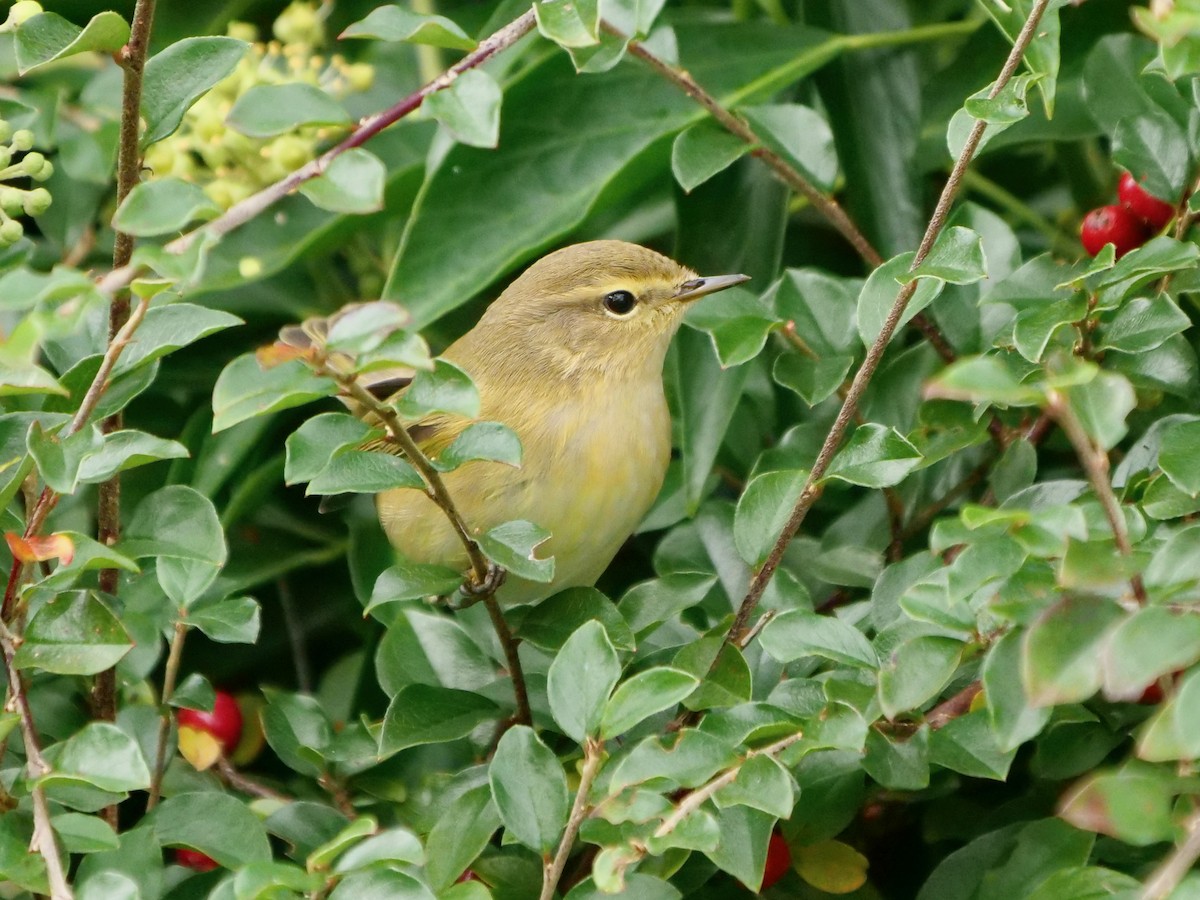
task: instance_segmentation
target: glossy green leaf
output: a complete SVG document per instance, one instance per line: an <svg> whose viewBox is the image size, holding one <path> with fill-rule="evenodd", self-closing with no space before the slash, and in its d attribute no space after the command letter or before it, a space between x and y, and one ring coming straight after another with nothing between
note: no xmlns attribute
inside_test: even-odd
<svg viewBox="0 0 1200 900"><path fill-rule="evenodd" d="M227 125L247 137L266 138L289 132L301 126L343 126L352 124L352 120L340 103L327 93L316 86L300 82L277 84L256 84L238 97L226 120Z"/></svg>
<svg viewBox="0 0 1200 900"><path fill-rule="evenodd" d="M539 854L549 854L556 847L567 819L569 800L566 779L561 765L556 757L528 726L518 725L508 730L500 740L488 768L488 776L494 802L507 831L511 836Z"/></svg>
<svg viewBox="0 0 1200 900"><path fill-rule="evenodd" d="M114 229L131 235L143 237L179 232L194 220L210 220L222 211L198 185L173 177L164 177L136 185L114 213L112 223Z"/></svg>
<svg viewBox="0 0 1200 900"><path fill-rule="evenodd" d="M872 271L858 296L857 317L858 331L864 345L870 346L882 331L884 325L902 289L902 282L909 280L911 267L916 254L909 252L894 257ZM946 284L942 279L934 277L920 278L897 324L897 331L937 298Z"/></svg>
<svg viewBox="0 0 1200 900"><path fill-rule="evenodd" d="M427 862L426 867L430 882L435 889L442 891L449 887L485 849L496 831L502 824L488 785L482 784L467 791L447 806L444 812L434 824L426 841Z"/></svg>
<svg viewBox="0 0 1200 900"><path fill-rule="evenodd" d="M118 619L99 597L89 591L73 591L57 595L40 608L28 625L15 658L16 668L33 668L66 675L91 675L113 666L132 648L133 643Z"/></svg>
<svg viewBox="0 0 1200 900"><path fill-rule="evenodd" d="M459 50L472 50L476 43L456 24L445 16L420 14L396 5L389 5L376 8L364 18L347 27L340 35L340 39L357 38L373 38L384 41L423 44Z"/></svg>
<svg viewBox="0 0 1200 900"><path fill-rule="evenodd" d="M212 502L192 488L181 485L171 485L149 495L139 504L126 531L122 547L129 556L156 556L156 576L167 596L178 605L186 606L198 599L211 584L226 561L227 549L222 527Z"/></svg>
<svg viewBox="0 0 1200 900"><path fill-rule="evenodd" d="M495 80L482 69L472 69L462 74L445 89L432 94L424 103L425 111L443 125L458 142L474 147L495 148L499 140L500 114L502 90Z"/></svg>
<svg viewBox="0 0 1200 900"><path fill-rule="evenodd" d="M484 461L497 462L520 468L522 457L521 441L515 431L500 422L475 422L465 428L452 443L432 459L439 470L450 471L471 461Z"/></svg>
<svg viewBox="0 0 1200 900"><path fill-rule="evenodd" d="M1176 487L1193 497L1200 493L1200 421L1185 421L1173 424L1164 434L1158 456L1159 466Z"/></svg>
<svg viewBox="0 0 1200 900"><path fill-rule="evenodd" d="M675 139L672 146L671 166L673 174L681 187L688 193L731 165L738 159L750 151L750 146L715 122L705 120L684 130Z"/></svg>
<svg viewBox="0 0 1200 900"><path fill-rule="evenodd" d="M523 521L511 521L493 528L478 538L479 546L491 560L516 576L543 583L551 581L554 576L554 558L541 558L536 555L537 548L550 538L550 533L535 524Z"/></svg>
<svg viewBox="0 0 1200 900"><path fill-rule="evenodd" d="M700 681L695 676L677 669L666 667L657 667L640 672L620 684L609 700L603 714L600 735L605 741L630 730L650 716L676 705L692 692Z"/></svg>
<svg viewBox="0 0 1200 900"><path fill-rule="evenodd" d="M228 794L206 791L177 794L168 798L154 811L153 821L154 834L163 845L187 847L202 852L229 869L249 863L269 860L271 856L267 835L262 823L240 799Z"/></svg>
<svg viewBox="0 0 1200 900"><path fill-rule="evenodd" d="M348 449L334 456L328 463L307 485L306 494L374 493L397 488L423 489L424 482L413 466L401 457L385 452Z"/></svg>
<svg viewBox="0 0 1200 900"><path fill-rule="evenodd" d="M902 713L917 709L939 694L955 673L964 650L964 644L956 639L929 635L916 637L897 645L881 663L879 675L878 696L884 714L890 719Z"/></svg>
<svg viewBox="0 0 1200 900"><path fill-rule="evenodd" d="M760 567L783 531L804 486L808 473L802 470L785 470L765 473L752 479L739 499L734 521L734 541L741 558L754 567Z"/></svg>
<svg viewBox="0 0 1200 900"><path fill-rule="evenodd" d="M14 44L18 74L22 75L39 66L80 53L94 51L111 54L120 50L129 39L130 27L117 12L106 11L96 14L82 29L54 12L43 12L25 20L15 29Z"/></svg>
<svg viewBox="0 0 1200 900"><path fill-rule="evenodd" d="M1136 846L1143 846L1170 839L1173 833L1171 806L1173 792L1165 775L1148 768L1131 765L1121 770L1098 772L1074 788L1061 802L1060 815L1078 828L1109 835Z"/></svg>
<svg viewBox="0 0 1200 900"><path fill-rule="evenodd" d="M385 183L387 172L383 162L372 153L362 148L354 148L337 156L319 177L303 182L299 188L300 192L320 208L335 213L359 215L378 211L383 208Z"/></svg>
<svg viewBox="0 0 1200 900"><path fill-rule="evenodd" d="M311 480L321 473L339 451L359 446L373 434L374 430L357 417L344 413L323 413L305 421L296 431L289 435L285 443L286 456L284 476L286 484L295 484Z"/></svg>
<svg viewBox="0 0 1200 900"><path fill-rule="evenodd" d="M316 376L302 363L293 360L264 370L252 352L235 358L221 373L213 390L213 432L221 431L253 417L297 406L335 393L337 388L331 379Z"/></svg>
<svg viewBox="0 0 1200 900"><path fill-rule="evenodd" d="M421 744L438 743L454 740L467 736L480 724L496 719L500 711L496 704L483 696L471 692L420 684L412 684L400 690L392 700L385 715L380 740L380 753L386 755Z"/></svg>
<svg viewBox="0 0 1200 900"><path fill-rule="evenodd" d="M921 454L910 442L894 430L874 423L868 423L858 427L844 447L839 451L830 464L826 477L873 488L886 487L900 483L921 461Z"/></svg>
<svg viewBox="0 0 1200 900"><path fill-rule="evenodd" d="M205 92L230 73L245 54L248 46L244 41L222 36L185 37L165 47L146 61L143 80L142 113L147 127L140 140L143 147L161 140L176 131L186 112Z"/></svg>
<svg viewBox="0 0 1200 900"><path fill-rule="evenodd" d="M1120 617L1120 612L1114 603L1096 598L1067 596L1041 615L1024 635L1021 664L1022 680L1031 705L1039 707L1085 700L1098 690L1102 682L1101 640L1108 627Z"/></svg>
<svg viewBox="0 0 1200 900"><path fill-rule="evenodd" d="M557 653L548 673L547 690L552 714L564 733L580 744L597 733L608 699L621 674L621 667L614 648L601 623L592 621L576 630Z"/></svg>
<svg viewBox="0 0 1200 900"><path fill-rule="evenodd" d="M760 639L764 649L773 657L781 662L788 662L808 656L818 656L835 662L854 667L873 669L878 667L879 663L871 644L860 630L834 616L824 616L805 610L790 610L775 617L763 630Z"/></svg>
<svg viewBox="0 0 1200 900"><path fill-rule="evenodd" d="M431 596L441 596L450 594L462 584L463 574L442 566L410 563L397 563L381 573L375 583L365 611L370 612L380 606L397 601L419 599Z"/></svg>
<svg viewBox="0 0 1200 900"><path fill-rule="evenodd" d="M832 189L838 170L837 156L831 129L823 117L813 109L797 104L779 104L753 107L742 107L741 112L747 118L764 145L779 155L820 189L827 191Z"/></svg>
<svg viewBox="0 0 1200 900"><path fill-rule="evenodd" d="M400 414L413 419L432 413L444 413L472 418L479 414L479 393L468 373L455 364L443 359L436 359L433 371L419 371L397 405Z"/></svg>

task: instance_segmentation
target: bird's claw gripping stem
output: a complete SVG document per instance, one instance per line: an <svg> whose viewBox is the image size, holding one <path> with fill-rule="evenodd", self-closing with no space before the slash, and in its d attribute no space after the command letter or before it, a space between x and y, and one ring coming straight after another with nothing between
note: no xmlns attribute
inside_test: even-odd
<svg viewBox="0 0 1200 900"><path fill-rule="evenodd" d="M467 596L478 599L483 597L493 595L505 582L507 571L493 562L489 562L485 576L480 582L475 575L465 581L462 587L462 592Z"/></svg>

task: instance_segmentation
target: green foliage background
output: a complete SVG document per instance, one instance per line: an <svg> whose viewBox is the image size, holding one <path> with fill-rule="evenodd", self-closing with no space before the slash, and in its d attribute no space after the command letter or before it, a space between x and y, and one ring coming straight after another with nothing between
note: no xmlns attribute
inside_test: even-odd
<svg viewBox="0 0 1200 900"><path fill-rule="evenodd" d="M1161 861L1195 862L1200 662L1200 458L1196 334L1200 9L1182 0L1161 16L1127 2L1052 3L1017 79L994 101L985 100L1032 0L747 0L600 5L616 21L654 20L646 46L678 63L824 194L835 196L886 262L876 268L678 87L631 57L600 70L614 39L567 51L537 33L495 57L453 102L439 99L343 158L345 166L181 259L158 246L222 212L221 198L149 167L185 132L242 153L251 133L304 137L293 166L433 77L474 44L449 25L428 43L335 36L370 13L375 3L338 0L306 58L336 52L373 69L372 84L221 108L148 150L144 184L116 214L114 179L122 73L110 56L128 37L111 18L96 26L97 52L57 54L18 32L0 35L1 113L53 163L51 208L24 222L26 237L0 251L0 491L5 531L19 536L43 486L60 499L41 532L69 534L75 558L13 568L6 622L49 773L31 773L14 703L2 713L0 872L8 895L48 892L45 859L32 853L34 784L41 786L78 897L537 897L582 776L587 816L558 886L563 897L730 897L758 884L773 829L790 845L794 868L765 897L952 898L1195 897L1200 875L1153 881ZM370 307L391 337L381 350L360 334L344 346L361 367L371 353L428 365L522 267L555 246L607 236L648 244L705 273L744 271L755 280L694 309L665 366L676 450L662 497L598 585L509 612L530 689L534 725L511 727L514 690L483 606L455 612L423 600L447 575L394 564L367 494L381 486L351 464L361 436L331 398L336 386L294 361L266 370L250 355L286 325L379 297L404 307ZM958 359L948 364L917 326L899 330L860 404L860 418L758 607L762 627L743 648L722 644L739 604L780 533L840 405L838 389L858 368L898 290L973 116L991 123L943 235L921 268L915 301ZM157 137L180 124L157 101L189 105L237 64L243 45L189 41L246 20L268 33L283 5L248 1L159 8L142 113ZM149 812L169 642L186 632L174 704L206 707L214 685L241 695L251 732L223 774L194 771L168 741L162 803ZM155 297L89 422L123 408L128 436L64 435L107 346L108 303L92 279L111 267L114 212L150 273L134 287ZM1082 214L1112 199L1122 166L1179 206L1177 223L1122 260L1085 258L1075 235ZM480 39L525 11L522 2L441 2L433 12ZM211 166L193 144L187 178L273 181L272 145ZM121 469L122 538L110 549L96 542L96 484ZM91 677L116 664L117 722L99 722L90 703ZM222 867L201 875L171 864L170 847L198 848ZM81 28L106 5L66 0L51 11ZM349 506L321 515L314 493L355 493ZM97 570L120 567L119 592L99 592ZM670 817L698 789L707 800L682 820ZM467 400L438 368L432 386Z"/></svg>

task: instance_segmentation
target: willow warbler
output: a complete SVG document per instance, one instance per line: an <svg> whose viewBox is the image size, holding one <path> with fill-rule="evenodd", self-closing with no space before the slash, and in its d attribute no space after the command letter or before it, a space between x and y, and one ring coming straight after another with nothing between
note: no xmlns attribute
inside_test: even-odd
<svg viewBox="0 0 1200 900"><path fill-rule="evenodd" d="M506 521L524 518L550 531L552 537L538 549L539 557L555 557L554 580L546 585L509 577L497 595L503 604L531 603L563 588L593 584L646 513L662 486L670 455L670 419L662 382L664 356L690 301L748 280L744 275L704 277L652 250L622 241L604 240L572 245L549 254L529 267L490 305L476 325L442 354L472 376L482 401L478 421L499 421L516 431L524 449L520 468L478 460L445 474L446 486L468 526L479 534ZM381 493L376 500L382 527L400 554L412 561L467 569L468 557L441 509L421 490L397 489ZM426 454L436 457L472 420L441 414L413 424L409 430Z"/></svg>

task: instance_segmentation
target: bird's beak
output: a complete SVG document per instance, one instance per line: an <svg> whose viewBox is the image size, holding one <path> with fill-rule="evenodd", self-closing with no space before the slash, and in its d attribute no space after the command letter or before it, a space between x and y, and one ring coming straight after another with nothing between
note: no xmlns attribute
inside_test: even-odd
<svg viewBox="0 0 1200 900"><path fill-rule="evenodd" d="M718 276L700 277L686 281L680 287L674 298L676 301L691 302L703 296L741 284L750 280L750 276L742 274L731 274Z"/></svg>

